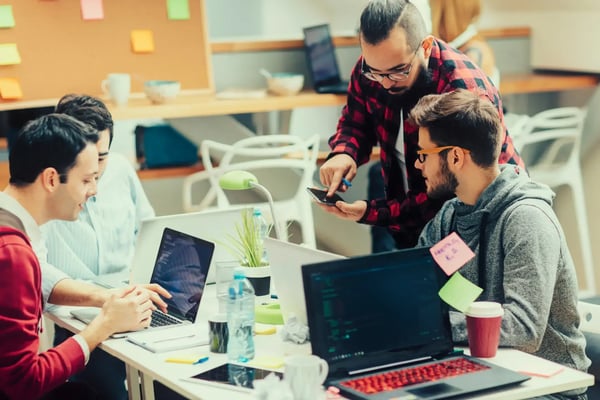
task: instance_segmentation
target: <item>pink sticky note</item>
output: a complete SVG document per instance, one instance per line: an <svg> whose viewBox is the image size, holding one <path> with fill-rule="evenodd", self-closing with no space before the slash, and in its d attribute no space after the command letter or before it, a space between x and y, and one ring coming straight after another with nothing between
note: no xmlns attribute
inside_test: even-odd
<svg viewBox="0 0 600 400"><path fill-rule="evenodd" d="M82 18L84 20L100 20L104 19L103 0L81 0L80 4L81 8Z"/></svg>
<svg viewBox="0 0 600 400"><path fill-rule="evenodd" d="M473 252L461 238L454 232L453 232L431 247L430 251L434 259L437 263L447 275L450 275L462 267L467 262L475 256Z"/></svg>

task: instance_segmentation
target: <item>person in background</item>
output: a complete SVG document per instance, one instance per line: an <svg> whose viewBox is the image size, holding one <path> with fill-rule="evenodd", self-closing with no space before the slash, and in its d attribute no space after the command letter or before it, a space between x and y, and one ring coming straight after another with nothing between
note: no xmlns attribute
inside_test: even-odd
<svg viewBox="0 0 600 400"><path fill-rule="evenodd" d="M438 37L445 41L451 46L462 52L481 68L498 89L500 82L500 74L496 65L494 53L492 49L485 39L479 33L476 25L481 13L481 0L430 0L432 23L432 35Z"/></svg>
<svg viewBox="0 0 600 400"><path fill-rule="evenodd" d="M14 141L9 156L10 181L6 189L0 193L0 269L3 277L0 281L0 290L4 295L0 300L0 399L53 399L69 398L76 393L84 398L95 398L92 390L88 391L83 387L64 383L71 375L83 369L91 350L115 332L142 329L149 324L153 307L148 291L131 286L111 293L103 303L100 314L82 331L55 348L38 354L42 312L44 303L41 291L42 271L32 245L40 236L39 226L53 219L75 220L87 199L96 194L98 170L97 131L67 115L50 114L27 124Z"/></svg>
<svg viewBox="0 0 600 400"><path fill-rule="evenodd" d="M153 217L154 211L130 162L123 156L117 153L109 153L113 138L113 121L110 112L102 101L91 96L70 94L60 99L55 109L56 113L69 115L97 130L100 134L97 144L99 169L98 192L85 203L76 221L52 221L42 227L48 251L48 261L72 278L86 280L92 280L100 276L111 274L127 275L133 255L137 236L142 220ZM85 382L93 386L102 397L118 400L127 399L127 391L124 383L126 375L125 364L99 348L92 353L90 361L85 370L71 378L71 380ZM55 346L72 335L68 330L55 326Z"/></svg>
<svg viewBox="0 0 600 400"><path fill-rule="evenodd" d="M452 232L456 232L476 255L460 269L460 274L484 290L478 300L500 302L504 310L501 327L500 346L515 348L585 372L591 363L585 354L585 338L579 328L577 281L574 265L560 224L552 208L553 193L547 186L531 181L525 170L513 165L499 165L497 161L502 142L503 130L498 110L486 99L464 89L453 92L423 97L411 111L410 117L419 128L415 165L425 179L427 195L432 198L447 198L449 194L457 197L446 202L437 214L424 228L419 238L418 246L432 246ZM449 311L454 341L461 344L468 343L465 314L455 311ZM551 399L585 399L585 387L570 392L545 397Z"/></svg>
<svg viewBox="0 0 600 400"><path fill-rule="evenodd" d="M414 165L417 147L417 128L408 118L408 114L420 98L429 94L443 93L463 88L485 95L498 110L503 128L499 158L500 163L522 164L505 129L500 96L483 71L466 56L449 46L443 41L427 34L423 19L414 5L409 0L371 0L361 14L359 37L362 53L352 72L347 103L342 112L336 132L330 139L331 152L320 170L321 183L328 187L328 194L332 195L337 190L344 191L348 189L342 182L342 177L351 181L356 174L357 167L367 162L374 145L379 144L385 196L368 201L360 200L353 203L337 202L336 207L320 206L324 210L341 218L362 223L387 227L393 235L395 248L413 247L425 223L432 218L444 202L439 199L431 199L427 196L425 181Z"/></svg>

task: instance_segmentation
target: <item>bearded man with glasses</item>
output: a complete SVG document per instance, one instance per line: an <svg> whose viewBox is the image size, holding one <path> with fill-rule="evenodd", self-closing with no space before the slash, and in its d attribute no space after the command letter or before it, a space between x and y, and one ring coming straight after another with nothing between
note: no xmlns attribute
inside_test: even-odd
<svg viewBox="0 0 600 400"><path fill-rule="evenodd" d="M393 236L395 248L413 247L423 227L441 207L444 199L429 199L423 178L414 165L417 158L418 128L408 119L408 115L419 99L426 95L446 93L461 88L476 92L490 99L500 114L503 129L499 162L524 166L507 133L502 110L502 103L497 90L482 70L465 55L450 47L443 41L427 34L424 21L417 8L409 0L371 0L361 14L359 37L362 53L352 72L348 93L348 99L338 123L337 131L329 140L331 152L320 170L320 180L328 189L328 195L349 189L341 179L353 180L359 166L369 161L373 146L379 145L385 197L368 201L360 200L353 203L337 202L336 207L322 206L323 210L344 219L387 228Z"/></svg>

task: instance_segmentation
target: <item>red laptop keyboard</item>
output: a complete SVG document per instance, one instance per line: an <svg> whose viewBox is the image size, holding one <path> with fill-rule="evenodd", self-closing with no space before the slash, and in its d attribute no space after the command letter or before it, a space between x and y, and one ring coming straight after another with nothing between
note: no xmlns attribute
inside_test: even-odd
<svg viewBox="0 0 600 400"><path fill-rule="evenodd" d="M360 392L367 394L372 394L386 391L390 391L420 383L434 381L449 377L461 375L468 373L489 369L489 367L482 365L464 358L459 358L446 361L442 361L427 365L385 372L378 374L354 379L341 382L342 385Z"/></svg>

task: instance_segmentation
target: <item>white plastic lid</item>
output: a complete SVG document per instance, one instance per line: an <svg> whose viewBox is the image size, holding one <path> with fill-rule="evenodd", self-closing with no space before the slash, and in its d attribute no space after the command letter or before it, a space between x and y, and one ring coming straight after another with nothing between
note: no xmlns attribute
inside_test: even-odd
<svg viewBox="0 0 600 400"><path fill-rule="evenodd" d="M504 312L501 304L496 302L482 301L477 302L473 302L467 310L466 315L473 317L492 317L503 316Z"/></svg>

